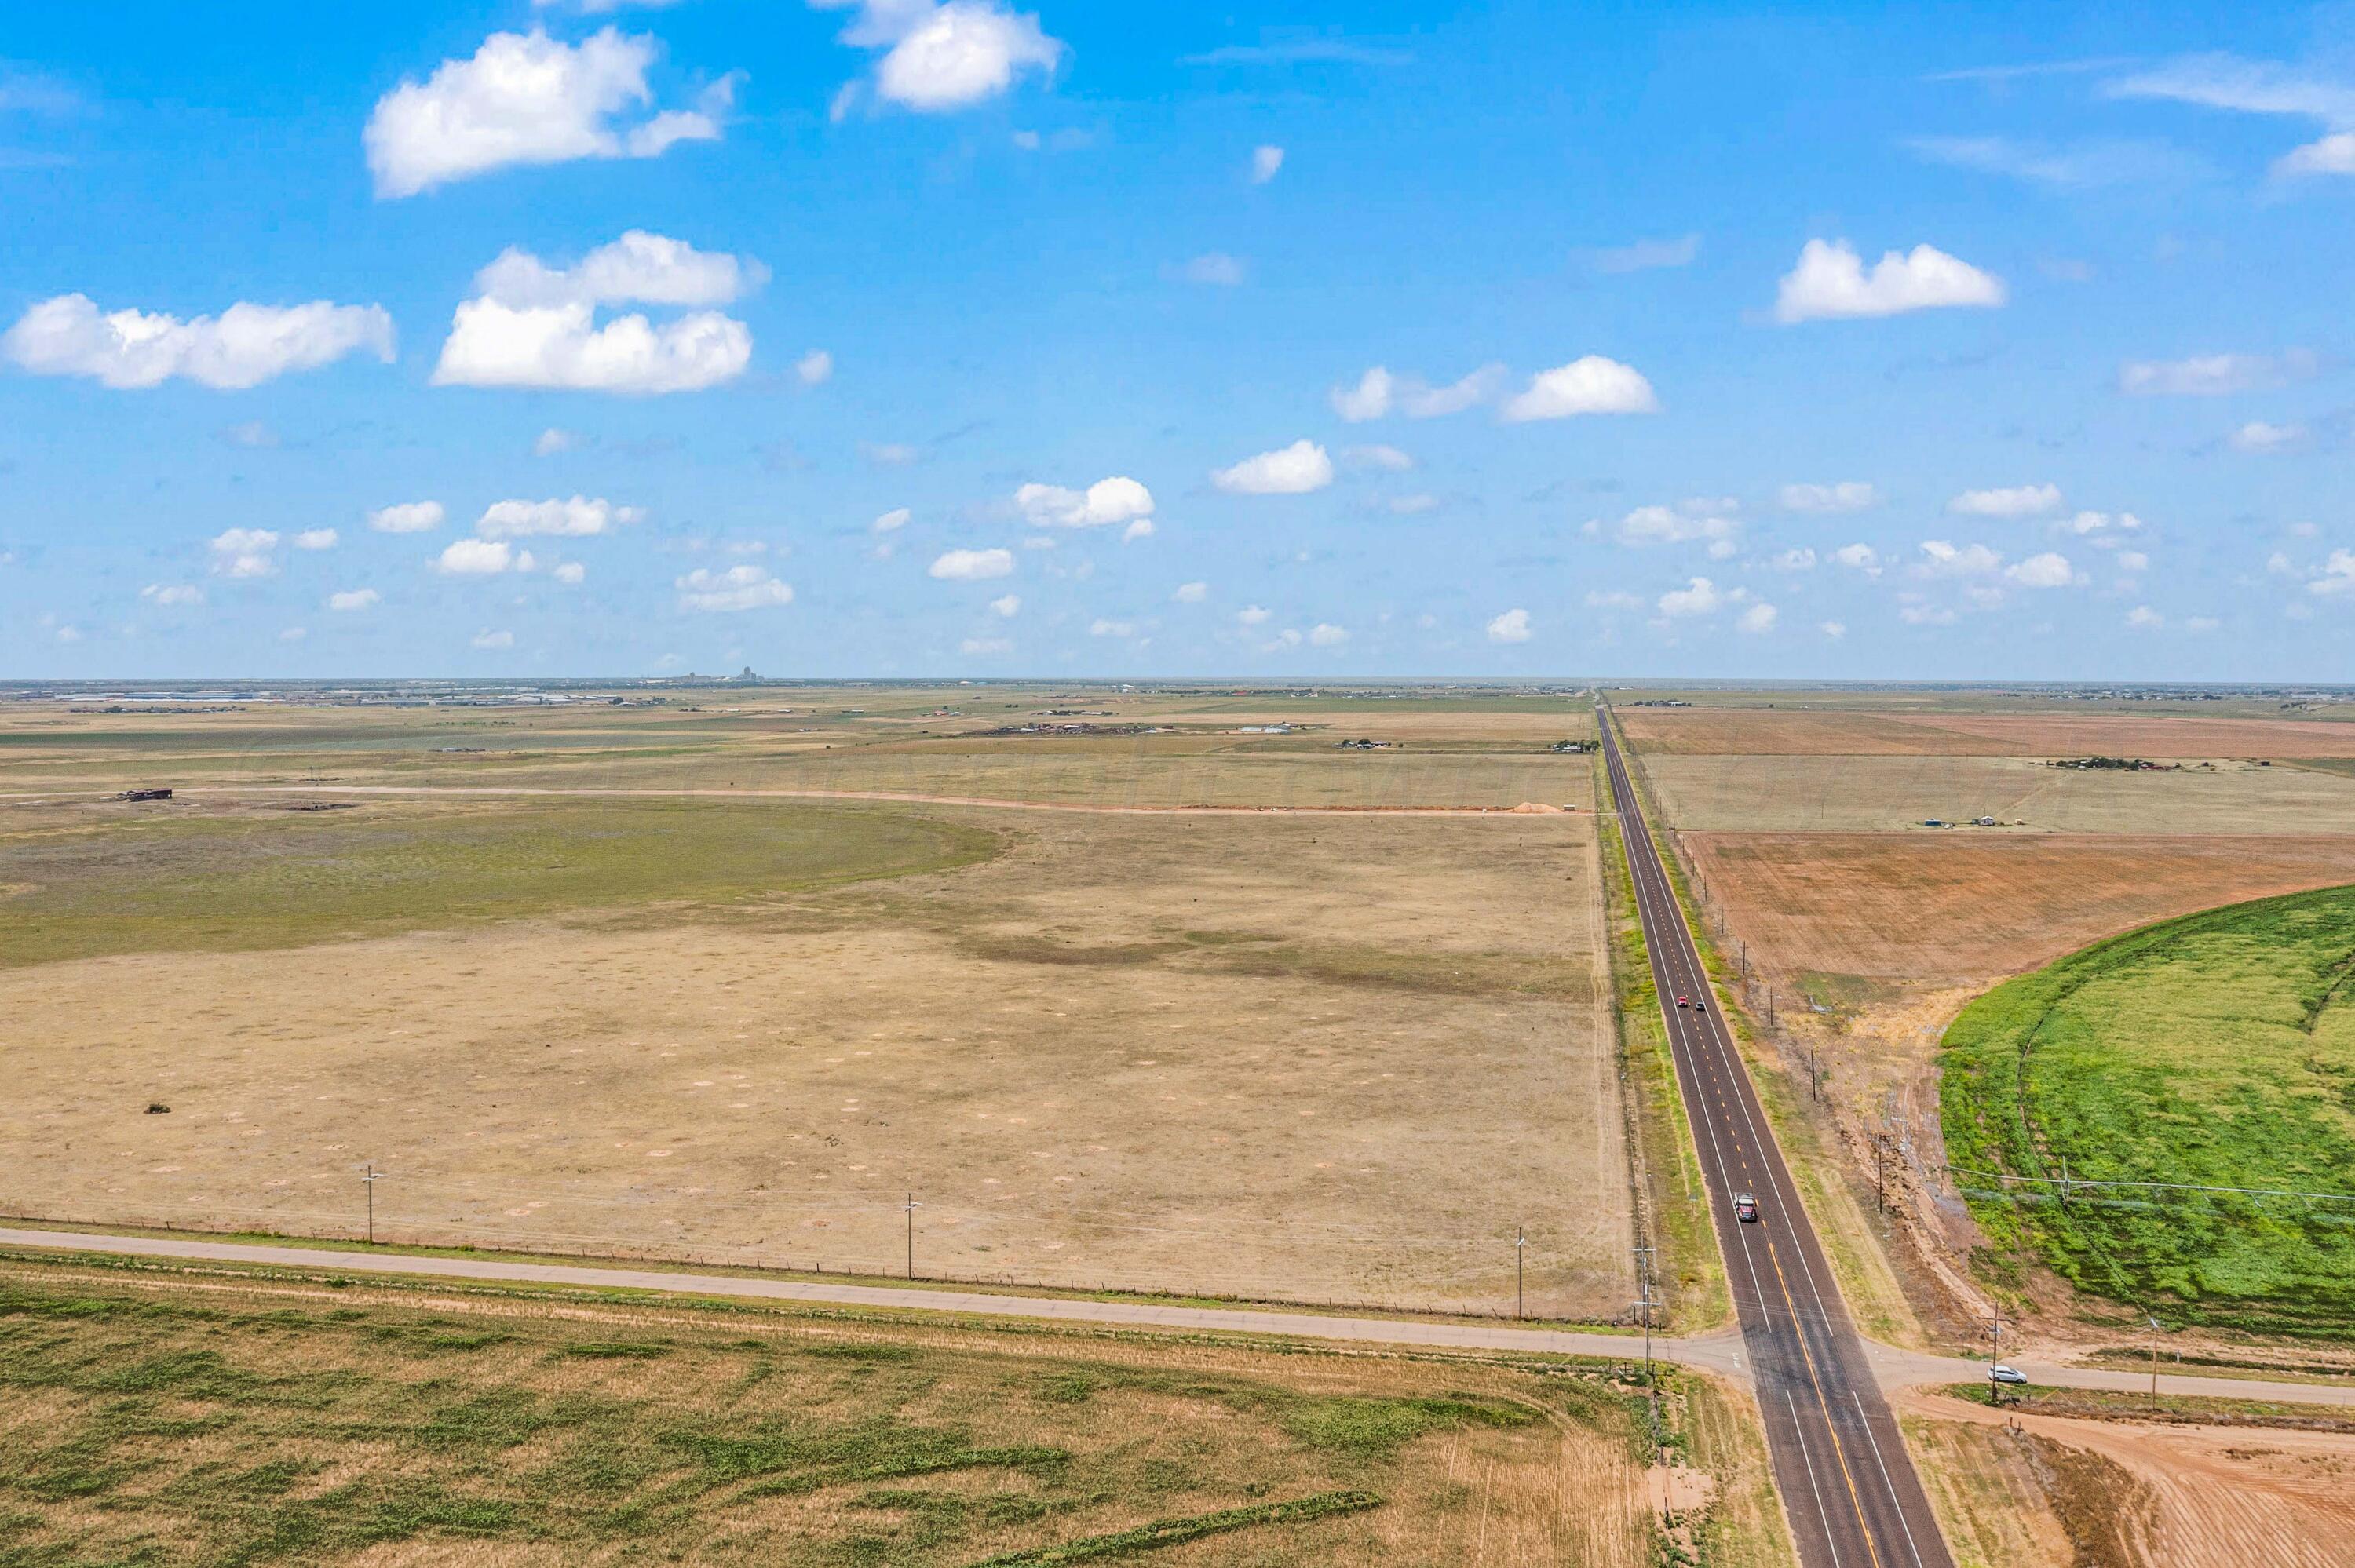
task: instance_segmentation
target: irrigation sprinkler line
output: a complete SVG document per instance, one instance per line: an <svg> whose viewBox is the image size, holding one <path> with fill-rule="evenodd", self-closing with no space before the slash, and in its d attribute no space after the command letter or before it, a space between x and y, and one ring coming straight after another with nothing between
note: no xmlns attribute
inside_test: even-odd
<svg viewBox="0 0 2355 1568"><path fill-rule="evenodd" d="M2355 1202L2355 1193L2345 1193L2278 1189L2262 1189L2214 1185L2077 1178L2044 1178L1975 1170L1946 1165L1940 1168L1950 1175L1977 1177L2003 1183L2019 1183L2061 1188L2064 1197L2075 1191L2091 1188L2104 1188L2222 1193L2241 1196L2295 1198L2310 1201Z"/></svg>

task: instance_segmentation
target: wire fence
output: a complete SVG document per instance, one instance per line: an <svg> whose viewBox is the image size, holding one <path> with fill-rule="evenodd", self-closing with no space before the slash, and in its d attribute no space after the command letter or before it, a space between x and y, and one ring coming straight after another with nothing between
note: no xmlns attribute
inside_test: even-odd
<svg viewBox="0 0 2355 1568"><path fill-rule="evenodd" d="M1196 1297L1327 1308L1632 1324L1637 1317L1624 1224L1598 1221L1548 1227L1500 1221L1440 1235L1220 1212L1190 1217L1074 1206L985 1207L878 1191L752 1197L671 1189L502 1188L497 1192L444 1175L376 1169L373 1181L353 1171L255 1187L203 1181L176 1185L154 1179L59 1195L0 1192L0 1211L52 1223L499 1251L950 1284Z"/></svg>

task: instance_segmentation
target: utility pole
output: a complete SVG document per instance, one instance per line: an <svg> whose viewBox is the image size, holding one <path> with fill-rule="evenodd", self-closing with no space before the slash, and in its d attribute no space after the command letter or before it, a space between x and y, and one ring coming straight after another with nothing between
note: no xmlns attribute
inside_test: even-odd
<svg viewBox="0 0 2355 1568"><path fill-rule="evenodd" d="M1524 1227L1518 1225L1515 1244L1517 1288L1516 1319L1525 1319L1525 1255L1526 1239Z"/></svg>
<svg viewBox="0 0 2355 1568"><path fill-rule="evenodd" d="M373 1194L374 1183L381 1178L381 1174L374 1171L372 1160L367 1165L367 1172L362 1178L367 1193L368 1203L367 1212L367 1240L371 1245L374 1242L373 1224Z"/></svg>
<svg viewBox="0 0 2355 1568"><path fill-rule="evenodd" d="M1819 1086L1820 1083L1817 1063L1817 1051L1815 1042L1811 1039L1808 1044L1808 1053L1810 1075L1811 1103L1820 1103Z"/></svg>
<svg viewBox="0 0 2355 1568"><path fill-rule="evenodd" d="M1653 1372L1651 1339L1652 1311L1654 1304L1650 1266L1655 1248L1646 1246L1635 1248L1642 1286L1642 1298L1637 1304L1642 1315L1645 1331L1645 1384L1646 1389L1651 1436L1655 1446L1655 1464L1660 1459L1660 1436L1658 1412L1658 1393Z"/></svg>
<svg viewBox="0 0 2355 1568"><path fill-rule="evenodd" d="M2158 1334L2161 1329L2154 1316L2146 1313L2151 1330L2150 1351L2151 1364L2150 1385L2150 1397L2155 1406L2158 1399Z"/></svg>
<svg viewBox="0 0 2355 1568"><path fill-rule="evenodd" d="M1645 1333L1645 1362L1646 1386L1650 1385L1652 1377L1651 1312L1654 1304L1651 1285L1651 1267L1655 1248L1645 1246L1633 1249L1637 1259L1642 1289L1641 1306Z"/></svg>
<svg viewBox="0 0 2355 1568"><path fill-rule="evenodd" d="M1993 1351L1991 1355L1989 1380L1991 1404L1999 1404L2001 1399L2001 1386L1995 1377L1995 1369L2001 1361L2000 1350L2001 1317L1999 1301L1994 1308Z"/></svg>
<svg viewBox="0 0 2355 1568"><path fill-rule="evenodd" d="M912 1259L912 1227L914 1212L920 1206L911 1192L907 1195L907 1201L904 1206L907 1216L907 1277L911 1281L914 1277Z"/></svg>

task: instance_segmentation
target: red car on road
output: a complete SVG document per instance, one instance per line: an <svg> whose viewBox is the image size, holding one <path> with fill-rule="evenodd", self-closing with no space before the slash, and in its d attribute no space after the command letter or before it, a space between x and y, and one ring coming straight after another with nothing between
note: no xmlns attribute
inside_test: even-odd
<svg viewBox="0 0 2355 1568"><path fill-rule="evenodd" d="M1760 1210L1753 1195L1747 1192L1740 1192L1735 1195L1734 1203L1737 1220L1744 1224L1756 1223L1760 1220Z"/></svg>

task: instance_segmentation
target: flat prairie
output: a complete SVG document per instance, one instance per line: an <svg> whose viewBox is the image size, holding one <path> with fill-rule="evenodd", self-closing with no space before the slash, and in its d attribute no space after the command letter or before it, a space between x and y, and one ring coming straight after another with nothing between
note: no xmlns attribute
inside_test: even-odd
<svg viewBox="0 0 2355 1568"><path fill-rule="evenodd" d="M1628 1187L1610 1026L1593 817L1197 816L830 806L814 814L744 802L715 806L471 801L383 802L291 820L218 801L167 826L211 843L341 836L346 853L240 851L231 885L277 888L241 928L203 882L123 897L140 930L86 925L87 956L63 956L39 910L88 896L41 880L114 865L84 828L16 840L7 860L40 960L0 969L0 1011L13 1021L0 1207L61 1218L354 1234L363 1216L362 1163L374 1161L379 1236L888 1272L914 1268L943 1277L1510 1312L1517 1226L1527 1230L1527 1305L1532 1315L1615 1319L1630 1298ZM486 889L465 874L476 840L503 874ZM796 882L808 865L872 873L869 881ZM216 940L171 929L174 905L197 926L227 920ZM647 841L646 813L694 831ZM747 833L740 864L726 853L725 822ZM805 859L777 864L792 823Z"/></svg>
<svg viewBox="0 0 2355 1568"><path fill-rule="evenodd" d="M1970 834L2011 831L2083 833L2254 835L2355 833L2355 776L2222 758L2144 771L2072 769L2024 758L1682 755L1646 759L1645 768L1670 825L1685 831L1713 831L1924 833L1927 818L1951 822L1991 815L2001 828L1947 830Z"/></svg>
<svg viewBox="0 0 2355 1568"><path fill-rule="evenodd" d="M230 714L0 710L0 796L108 792L130 786L274 788L332 793L349 787L885 792L1116 806L1510 806L1525 802L1592 805L1592 769L1585 757L1549 752L1554 742L1592 738L1592 714L1564 700L1497 707L1412 702L1233 704L1233 710L1135 694L1026 697L944 708L931 694L793 693L757 688L671 706L451 709L267 707ZM1350 738L1385 742L1378 750L1337 749Z"/></svg>
<svg viewBox="0 0 2355 1568"><path fill-rule="evenodd" d="M2355 723L2333 720L2074 713L1884 712L1744 706L1617 710L1625 733L1636 748L1653 755L2137 757L2159 758L2355 758Z"/></svg>

